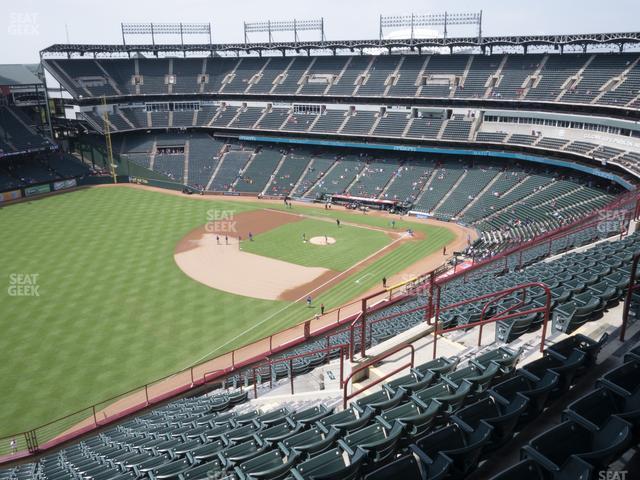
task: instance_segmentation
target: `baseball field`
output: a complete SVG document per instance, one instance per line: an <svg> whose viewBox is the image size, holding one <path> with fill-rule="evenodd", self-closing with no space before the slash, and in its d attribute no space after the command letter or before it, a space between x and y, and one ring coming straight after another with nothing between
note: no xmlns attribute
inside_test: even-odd
<svg viewBox="0 0 640 480"><path fill-rule="evenodd" d="M449 252L466 244L467 232L459 227L413 221L380 215L355 213L336 207L330 210L297 204L289 209L280 202L228 200L220 197L188 197L123 186L83 189L1 208L0 265L5 290L0 297L0 389L3 393L0 411L0 436L26 430L290 326L313 316L322 304L329 310L381 286L381 279L386 276L390 283L424 271L443 262L442 247L448 245Z"/></svg>

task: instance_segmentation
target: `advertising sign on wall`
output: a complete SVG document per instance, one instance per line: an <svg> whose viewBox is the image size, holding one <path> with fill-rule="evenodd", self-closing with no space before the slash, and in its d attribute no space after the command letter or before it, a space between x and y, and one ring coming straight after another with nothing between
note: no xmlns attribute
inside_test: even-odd
<svg viewBox="0 0 640 480"><path fill-rule="evenodd" d="M25 196L28 197L51 192L50 187L50 186L51 185L47 184L45 185L41 185L29 187L24 188Z"/></svg>
<svg viewBox="0 0 640 480"><path fill-rule="evenodd" d="M68 180L58 181L53 183L53 188L55 191L65 189L76 187L77 183L75 179L70 179Z"/></svg>
<svg viewBox="0 0 640 480"><path fill-rule="evenodd" d="M22 197L20 190L13 190L15 191L11 191L0 193L0 203L4 202L18 199Z"/></svg>

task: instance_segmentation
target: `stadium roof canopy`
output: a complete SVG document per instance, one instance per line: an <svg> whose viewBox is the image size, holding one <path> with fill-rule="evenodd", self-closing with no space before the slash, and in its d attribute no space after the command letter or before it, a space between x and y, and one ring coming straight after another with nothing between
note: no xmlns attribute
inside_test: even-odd
<svg viewBox="0 0 640 480"><path fill-rule="evenodd" d="M42 82L36 74L39 65L9 64L0 65L0 86L42 85Z"/></svg>
<svg viewBox="0 0 640 480"><path fill-rule="evenodd" d="M184 52L257 52L279 50L283 52L290 50L302 50L327 49L334 50L343 49L382 48L431 48L478 47L483 49L501 46L522 47L548 46L560 48L567 46L577 46L585 49L589 46L606 45L614 45L622 49L625 45L640 44L640 32L624 32L620 33L541 35L526 35L479 37L391 39L345 40L327 40L284 42L239 43L223 44L148 44L130 45L108 44L55 44L41 51L41 55L45 57L63 54L70 55L101 54L131 54L140 52L159 53Z"/></svg>

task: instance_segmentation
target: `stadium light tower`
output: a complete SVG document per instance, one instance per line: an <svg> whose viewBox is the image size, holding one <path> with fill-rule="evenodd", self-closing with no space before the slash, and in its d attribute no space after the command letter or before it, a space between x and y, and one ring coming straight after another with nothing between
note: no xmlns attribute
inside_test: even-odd
<svg viewBox="0 0 640 480"><path fill-rule="evenodd" d="M181 23L121 23L123 45L126 45L126 37L130 35L151 35L152 45L156 46L156 35L180 35L181 47L184 47L184 39L185 35L189 36L194 35L208 35L209 41L209 45L212 45L212 31L210 23Z"/></svg>
<svg viewBox="0 0 640 480"><path fill-rule="evenodd" d="M300 20L294 19L290 21L273 21L269 20L265 21L248 23L244 21L244 37L245 47L249 42L248 33L267 33L269 45L273 44L273 32L294 32L294 42L296 45L299 41L298 32L305 31L320 31L320 41L325 42L324 25L324 18L309 20Z"/></svg>
<svg viewBox="0 0 640 480"><path fill-rule="evenodd" d="M415 37L415 27L438 26L442 26L445 40L447 37L449 25L477 25L478 41L482 38L482 11L475 13L456 13L452 14L447 12L435 14L417 14L393 16L380 16L379 27L379 37L381 42L383 38L383 30L389 28L394 28L411 27L410 40L413 41Z"/></svg>

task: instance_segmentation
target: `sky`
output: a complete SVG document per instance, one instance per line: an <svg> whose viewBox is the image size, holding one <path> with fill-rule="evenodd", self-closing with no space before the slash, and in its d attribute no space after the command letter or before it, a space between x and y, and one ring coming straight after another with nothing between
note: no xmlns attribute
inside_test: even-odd
<svg viewBox="0 0 640 480"><path fill-rule="evenodd" d="M636 0L538 0L534 1L512 0L450 0L446 2L395 0L324 0L320 1L300 0L126 0L23 0L10 2L3 9L0 36L0 63L33 63L39 60L39 50L56 43L92 43L121 43L120 22L204 22L212 24L214 43L237 42L243 41L243 21L306 19L324 18L326 38L331 39L377 38L379 15L391 15L441 13L445 9L451 13L483 11L483 35L582 33L596 33L634 31L640 30L640 1ZM265 41L266 37L255 33L249 40ZM472 33L468 30L452 30L449 35ZM307 32L302 38L309 39L318 33ZM139 43L150 43L150 39L139 38ZM285 40L284 33L276 39ZM196 41L205 40L200 36Z"/></svg>

